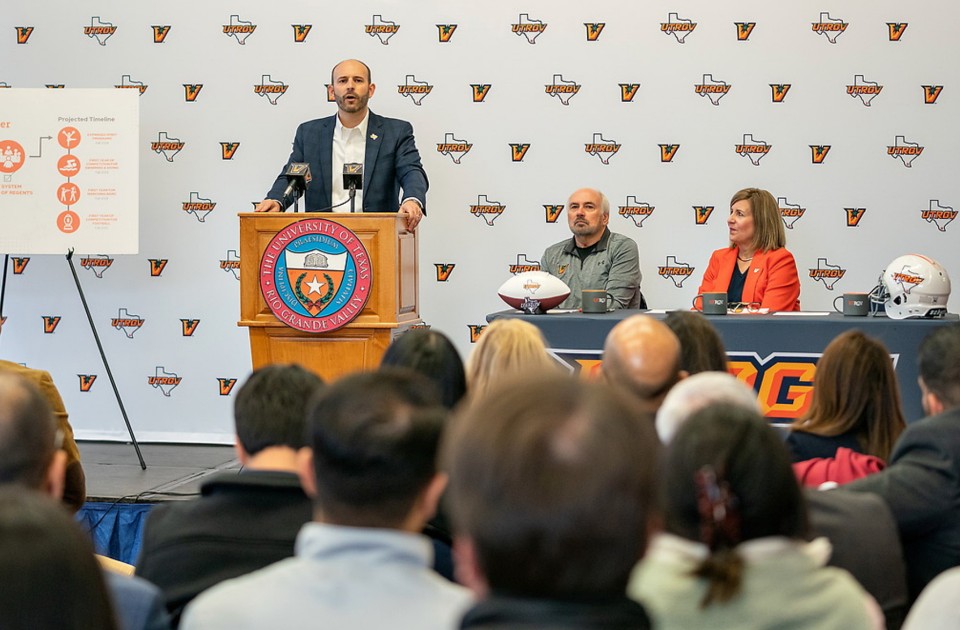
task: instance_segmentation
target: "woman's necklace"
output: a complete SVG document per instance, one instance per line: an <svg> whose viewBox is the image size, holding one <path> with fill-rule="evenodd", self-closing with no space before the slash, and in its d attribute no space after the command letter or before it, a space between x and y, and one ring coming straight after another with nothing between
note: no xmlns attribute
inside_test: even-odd
<svg viewBox="0 0 960 630"><path fill-rule="evenodd" d="M741 257L738 253L737 258L738 260L742 262L749 262L753 260L753 256L749 257L750 258L745 258Z"/></svg>

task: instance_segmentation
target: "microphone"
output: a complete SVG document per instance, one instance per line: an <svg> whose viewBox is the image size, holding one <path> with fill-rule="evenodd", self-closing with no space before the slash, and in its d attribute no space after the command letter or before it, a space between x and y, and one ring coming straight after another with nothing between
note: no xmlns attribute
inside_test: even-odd
<svg viewBox="0 0 960 630"><path fill-rule="evenodd" d="M290 163L282 175L288 179L288 185L283 194L284 199L292 195L295 200L300 198L305 192L312 180L309 163Z"/></svg>
<svg viewBox="0 0 960 630"><path fill-rule="evenodd" d="M355 190L362 190L363 186L363 165L359 163L345 163L343 169L343 187L350 192L351 199L355 194Z"/></svg>

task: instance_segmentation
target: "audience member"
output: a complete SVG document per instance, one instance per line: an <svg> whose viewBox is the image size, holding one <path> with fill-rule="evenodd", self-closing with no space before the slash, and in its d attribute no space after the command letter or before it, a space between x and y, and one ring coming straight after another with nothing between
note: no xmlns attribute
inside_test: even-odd
<svg viewBox="0 0 960 630"><path fill-rule="evenodd" d="M902 551L895 523L888 507L879 497L869 494L807 489L804 494L808 507L810 523L810 538L825 536L833 546L828 564L849 571L880 605L885 617L888 630L897 630L903 622L907 601L905 569ZM669 443L683 424L696 412L717 404L730 404L752 413L760 412L755 392L729 374L707 373L695 375L683 381L670 391L657 415L657 429L664 443Z"/></svg>
<svg viewBox="0 0 960 630"><path fill-rule="evenodd" d="M716 329L707 318L697 312L683 311L671 311L663 321L678 338L681 349L681 369L692 375L700 372L709 371L727 372L727 357L724 345Z"/></svg>
<svg viewBox="0 0 960 630"><path fill-rule="evenodd" d="M467 382L472 396L483 396L496 382L513 380L519 376L557 369L558 363L547 354L545 341L539 329L532 324L518 319L505 318L496 320L486 327L477 342L468 360L467 373Z"/></svg>
<svg viewBox="0 0 960 630"><path fill-rule="evenodd" d="M0 374L14 374L24 377L36 386L43 395L53 413L62 437L62 449L66 455L63 500L73 511L79 511L86 499L86 491L85 474L81 464L79 451L75 441L73 432L63 400L49 372L30 368L8 361L0 360Z"/></svg>
<svg viewBox="0 0 960 630"><path fill-rule="evenodd" d="M394 367L409 368L427 377L438 386L442 396L442 404L450 410L466 395L466 377L462 360L453 343L444 334L428 329L414 329L398 337L388 348L381 362L381 367ZM452 537L442 498L435 516L428 522L423 533L430 537L434 547L434 570L454 582L454 561L452 553Z"/></svg>
<svg viewBox="0 0 960 630"><path fill-rule="evenodd" d="M50 497L8 486L0 488L0 559L0 628L11 630L57 629L62 630L111 630L117 627L103 575L93 554L92 546L66 512Z"/></svg>
<svg viewBox="0 0 960 630"><path fill-rule="evenodd" d="M693 414L703 408L722 403L731 404L759 414L760 410L756 392L744 383L728 373L708 371L695 374L682 381L670 390L656 414L656 426L659 437L663 444L669 444L680 427Z"/></svg>
<svg viewBox="0 0 960 630"><path fill-rule="evenodd" d="M605 340L602 369L603 375L611 385L624 391L640 402L647 411L655 413L669 390L688 374L680 368L681 354L680 344L676 336L664 323L646 315L637 314L619 322L610 332Z"/></svg>
<svg viewBox="0 0 960 630"><path fill-rule="evenodd" d="M442 333L429 329L413 329L397 337L388 348L381 361L381 366L403 367L412 369L426 376L439 387L445 408L452 409L466 393L467 386L464 366L460 355L449 338Z"/></svg>
<svg viewBox="0 0 960 630"><path fill-rule="evenodd" d="M807 520L805 504L781 440L760 415L735 406L719 404L698 411L680 428L668 451L664 475L665 533L658 535L633 576L629 592L647 607L657 628L810 628L827 629L880 628L884 624L875 602L845 571L825 566L830 546L824 539L806 544Z"/></svg>
<svg viewBox="0 0 960 630"><path fill-rule="evenodd" d="M18 492L44 494L55 500L62 500L66 455L59 446L59 435L54 417L43 395L32 383L18 375L0 374L0 486L11 486ZM163 607L161 594L157 587L142 579L109 571L103 572L121 630L162 630L169 627L169 619ZM46 586L54 589L59 582L53 581ZM60 627L55 624L47 627Z"/></svg>
<svg viewBox="0 0 960 630"><path fill-rule="evenodd" d="M297 539L296 555L254 573L225 582L205 592L186 608L181 627L186 630L284 627L379 628L427 630L452 627L470 602L468 591L444 579L430 569L430 540L419 533L434 511L446 480L436 469L437 450L446 415L435 389L425 377L408 371L384 371L346 376L315 397L308 410L308 448L300 452L300 481L314 499L314 521L303 526Z"/></svg>
<svg viewBox="0 0 960 630"><path fill-rule="evenodd" d="M924 589L911 609L904 625L904 630L956 630L960 616L960 567L955 567L940 574Z"/></svg>
<svg viewBox="0 0 960 630"><path fill-rule="evenodd" d="M815 486L826 481L844 483L882 469L905 424L901 410L899 388L889 352L882 343L855 329L841 334L829 343L817 365L810 409L804 417L794 422L786 442L794 462L814 461L795 468L803 483Z"/></svg>
<svg viewBox="0 0 960 630"><path fill-rule="evenodd" d="M319 377L297 365L273 365L256 370L237 392L234 407L236 437L235 448L243 468L240 472L228 471L212 476L201 485L201 498L195 501L159 503L151 512L146 522L142 548L136 572L162 589L168 610L176 623L186 605L201 592L224 580L246 574L293 555L296 536L302 525L312 518L311 502L301 487L297 472L297 451L305 445L305 417L308 401L324 385Z"/></svg>
<svg viewBox="0 0 960 630"><path fill-rule="evenodd" d="M455 527L459 575L481 601L465 615L460 628L579 628L628 629L651 627L644 609L624 596L631 568L643 554L654 513L654 483L658 446L651 419L631 401L600 383L542 376L538 379L520 379L474 399L458 414L444 443L442 460L450 475L450 505Z"/></svg>
<svg viewBox="0 0 960 630"><path fill-rule="evenodd" d="M927 584L940 573L960 564L960 324L955 323L938 328L924 339L918 352L919 382L923 407L928 417L910 424L900 437L892 452L889 465L883 471L843 486L854 491L878 493L888 504L898 525L905 555L910 596L914 600Z"/></svg>

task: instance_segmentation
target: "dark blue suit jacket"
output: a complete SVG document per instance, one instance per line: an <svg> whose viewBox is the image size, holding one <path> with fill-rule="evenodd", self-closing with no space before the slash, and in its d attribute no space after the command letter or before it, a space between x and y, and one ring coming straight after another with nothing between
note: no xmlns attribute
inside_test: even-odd
<svg viewBox="0 0 960 630"><path fill-rule="evenodd" d="M417 198L425 212L428 183L415 143L412 126L405 121L378 116L371 111L368 119L363 182L363 212L395 212L399 209L401 188L404 198ZM331 207L332 157L333 136L336 120L336 115L306 122L298 126L288 162L309 162L312 179L305 196L305 210L311 213ZM286 165L265 198L278 200L284 208L294 203L292 198L282 198L288 182L283 175Z"/></svg>

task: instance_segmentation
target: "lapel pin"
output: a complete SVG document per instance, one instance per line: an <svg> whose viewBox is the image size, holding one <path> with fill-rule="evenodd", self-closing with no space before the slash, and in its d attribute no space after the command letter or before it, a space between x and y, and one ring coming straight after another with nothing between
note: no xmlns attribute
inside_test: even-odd
<svg viewBox="0 0 960 630"><path fill-rule="evenodd" d="M374 133L371 133L370 136L370 138L375 140L378 139L378 135Z"/></svg>

